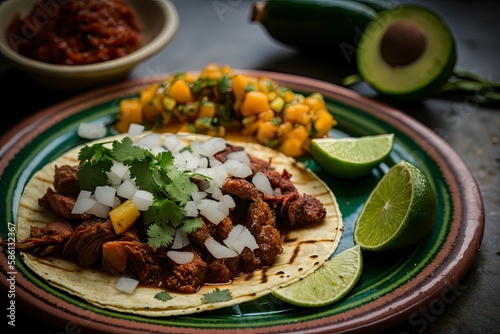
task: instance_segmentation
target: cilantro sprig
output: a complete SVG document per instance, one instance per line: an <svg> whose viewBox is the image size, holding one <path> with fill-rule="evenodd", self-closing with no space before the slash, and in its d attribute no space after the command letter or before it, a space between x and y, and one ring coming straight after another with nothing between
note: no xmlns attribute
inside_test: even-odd
<svg viewBox="0 0 500 334"><path fill-rule="evenodd" d="M148 244L155 248L168 246L173 240L177 228L181 228L184 232L189 233L194 231L202 225L201 218L185 217L184 205L191 199L191 193L199 190L192 180L194 173L177 168L174 163L174 157L171 152L165 151L155 155L145 148L135 145L130 137L125 137L120 141L116 140L112 142L112 148L109 148L109 142L93 144L92 146L85 146L80 150L78 158L81 162L78 174L80 187L84 190L92 191L98 186L103 186L108 184L107 174L115 161L120 162L129 167L130 175L139 189L152 193L154 197L153 203L148 209L142 213L142 222L148 226L147 234L148 238Z"/></svg>
<svg viewBox="0 0 500 334"><path fill-rule="evenodd" d="M205 293L201 299L203 303L215 303L229 301L232 299L232 295L230 290L228 289L221 289L217 288L211 292L209 292Z"/></svg>

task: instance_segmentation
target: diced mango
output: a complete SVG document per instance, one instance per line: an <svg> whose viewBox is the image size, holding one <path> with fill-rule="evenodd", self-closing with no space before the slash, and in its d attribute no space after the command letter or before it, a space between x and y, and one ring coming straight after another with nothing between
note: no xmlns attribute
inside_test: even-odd
<svg viewBox="0 0 500 334"><path fill-rule="evenodd" d="M251 83L255 84L256 80L247 76L241 74L237 74L232 78L231 87L236 100L243 100L247 91L246 91L249 84Z"/></svg>
<svg viewBox="0 0 500 334"><path fill-rule="evenodd" d="M130 200L126 200L121 204L116 207L109 212L109 216L116 234L120 234L126 231L132 227L137 219L141 215L135 204Z"/></svg>
<svg viewBox="0 0 500 334"><path fill-rule="evenodd" d="M285 108L284 115L284 121L289 121L293 123L305 125L310 122L310 111L311 107L306 104L302 103L295 103L297 104L292 104Z"/></svg>
<svg viewBox="0 0 500 334"><path fill-rule="evenodd" d="M191 102L194 100L193 95L190 88L186 82L187 81L181 80L183 79L179 79L175 81L174 81L169 89L168 94L170 97L174 98L177 102L181 104L189 102Z"/></svg>
<svg viewBox="0 0 500 334"><path fill-rule="evenodd" d="M258 114L265 111L269 110L270 108L269 102L266 94L262 92L258 91L251 91L246 93L243 101L241 107L240 111L243 117L250 116L248 115Z"/></svg>
<svg viewBox="0 0 500 334"><path fill-rule="evenodd" d="M117 123L115 125L116 130L121 133L126 133L128 130L131 123L135 123L140 124L142 123L142 109L140 100L137 98L130 98L128 99L124 99L120 101L120 110Z"/></svg>

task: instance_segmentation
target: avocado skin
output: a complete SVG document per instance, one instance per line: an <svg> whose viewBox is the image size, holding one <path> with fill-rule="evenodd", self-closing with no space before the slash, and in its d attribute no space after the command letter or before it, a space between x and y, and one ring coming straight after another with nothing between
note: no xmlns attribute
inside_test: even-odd
<svg viewBox="0 0 500 334"><path fill-rule="evenodd" d="M256 18L255 7L251 20L261 23L265 28L271 37L280 42L306 52L315 54L326 53L328 57L346 57L346 48L353 50L357 45L362 32L369 23L376 17L377 13L373 8L359 1L329 0L269 0L264 2L263 13Z"/></svg>
<svg viewBox="0 0 500 334"><path fill-rule="evenodd" d="M413 4L402 4L389 9L396 12L401 11L410 11L414 10L421 11L425 11L439 21L445 35L449 38L450 44L450 54L440 72L434 79L424 86L417 87L413 90L405 93L396 93L388 92L382 84L373 82L376 78L363 71L363 57L364 48L359 48L357 52L357 67L359 70L361 78L380 94L382 98L402 102L416 102L424 99L437 92L448 80L453 73L457 60L456 42L450 29L444 19L437 13L431 9L421 5ZM370 26L379 24L376 19L367 27L366 31L370 31ZM361 37L360 43L363 43L363 39L369 35ZM384 14L383 10L380 15Z"/></svg>

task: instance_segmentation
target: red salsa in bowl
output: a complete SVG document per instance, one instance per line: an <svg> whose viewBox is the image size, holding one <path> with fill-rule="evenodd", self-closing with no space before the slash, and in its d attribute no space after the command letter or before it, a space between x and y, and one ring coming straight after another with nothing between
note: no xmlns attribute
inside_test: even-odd
<svg viewBox="0 0 500 334"><path fill-rule="evenodd" d="M131 53L139 48L143 40L143 33L133 8L124 0L93 0L43 1L37 0L27 16L23 17L17 14L7 27L7 38L12 48L20 54L29 58L47 63L66 65L81 65L98 63L122 57Z"/></svg>

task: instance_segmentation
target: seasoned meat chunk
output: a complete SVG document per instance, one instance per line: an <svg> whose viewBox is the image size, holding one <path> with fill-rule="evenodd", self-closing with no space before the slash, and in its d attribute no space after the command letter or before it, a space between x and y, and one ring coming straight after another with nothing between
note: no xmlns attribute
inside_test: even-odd
<svg viewBox="0 0 500 334"><path fill-rule="evenodd" d="M102 245L108 241L117 240L118 236L114 232L111 221L98 218L93 218L95 219L87 220L78 226L65 245L64 250L64 255L71 258L75 258L82 267L85 267L101 261L102 255Z"/></svg>
<svg viewBox="0 0 500 334"><path fill-rule="evenodd" d="M80 191L79 183L79 179L77 176L78 166L72 166L64 165L60 167L56 166L55 165L54 181L53 183L55 191L63 195L74 197L77 197Z"/></svg>
<svg viewBox="0 0 500 334"><path fill-rule="evenodd" d="M193 293L199 290L199 289L206 281L206 274L208 269L207 264L201 257L199 253L194 250L191 250L195 256L191 262L184 264L178 264L173 261L170 261L172 265L172 271L166 275L164 284L167 288L177 292L188 293Z"/></svg>
<svg viewBox="0 0 500 334"><path fill-rule="evenodd" d="M48 188L46 193L42 198L38 199L38 204L42 207L48 210L52 211L57 215L62 218L70 220L86 220L91 218L91 214L72 214L71 212L77 197L68 196L60 194L55 192L50 188Z"/></svg>
<svg viewBox="0 0 500 334"><path fill-rule="evenodd" d="M209 222L204 222L201 227L196 230L196 231L189 234L188 235L189 239L196 244L204 248L204 244L208 237L212 236L213 235L215 231L216 225L213 224Z"/></svg>
<svg viewBox="0 0 500 334"><path fill-rule="evenodd" d="M249 208L247 216L246 226L255 238L259 248L255 250L256 255L261 259L264 265L271 265L274 263L276 256L282 253L283 249L282 247L281 236L276 226L275 220L269 207L264 201L260 200L252 203Z"/></svg>
<svg viewBox="0 0 500 334"><path fill-rule="evenodd" d="M222 192L236 196L242 199L246 200L257 201L260 197L259 191L257 189L252 183L244 179L238 178L227 178L222 188Z"/></svg>
<svg viewBox="0 0 500 334"><path fill-rule="evenodd" d="M62 252L65 243L70 237L74 231L74 227L72 223L62 220L56 220L41 228L32 225L30 232L30 237L22 240L16 243L16 250L29 251L36 254L43 255L51 255Z"/></svg>
<svg viewBox="0 0 500 334"><path fill-rule="evenodd" d="M307 194L302 195L296 194L297 195L286 196L282 206L281 213L283 217L287 218L291 226L298 225L302 225L318 223L322 221L326 215L326 210L319 200Z"/></svg>
<svg viewBox="0 0 500 334"><path fill-rule="evenodd" d="M149 276L149 266L153 264L155 254L154 249L146 244L136 241L121 241L111 241L107 242L102 245L102 269L107 272L120 275L130 275L137 278L140 282L146 280Z"/></svg>
<svg viewBox="0 0 500 334"><path fill-rule="evenodd" d="M229 283L231 280L231 271L226 264L226 259L213 259L208 265L207 282L214 283Z"/></svg>

